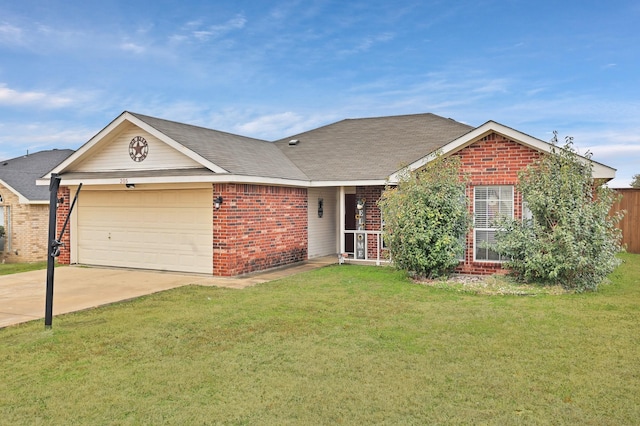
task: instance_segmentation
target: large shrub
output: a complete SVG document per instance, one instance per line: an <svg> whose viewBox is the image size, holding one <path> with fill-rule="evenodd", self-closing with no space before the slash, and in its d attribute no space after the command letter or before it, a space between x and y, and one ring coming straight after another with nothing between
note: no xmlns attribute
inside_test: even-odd
<svg viewBox="0 0 640 426"><path fill-rule="evenodd" d="M496 234L496 242L492 249L510 259L505 266L515 272L522 280L562 285L563 287L577 291L594 290L619 263L616 254L622 250L620 230L615 227L622 215L609 215L610 209L616 198L614 191L592 178L593 163L582 160L573 148L571 138L567 138L564 147L557 146L557 135L552 140L553 148L551 154L545 155L520 173L518 187L531 213L531 218L517 219L503 219L499 224L500 229ZM590 159L591 155L587 153L586 158Z"/></svg>
<svg viewBox="0 0 640 426"><path fill-rule="evenodd" d="M471 222L467 199L465 195L466 181L460 174L459 158L444 158L439 156L422 169L405 175L400 179L397 187L387 187L379 203L385 223L384 238L396 266L418 276L435 277L445 275L453 270L458 264L464 250L464 237L468 231Z"/></svg>

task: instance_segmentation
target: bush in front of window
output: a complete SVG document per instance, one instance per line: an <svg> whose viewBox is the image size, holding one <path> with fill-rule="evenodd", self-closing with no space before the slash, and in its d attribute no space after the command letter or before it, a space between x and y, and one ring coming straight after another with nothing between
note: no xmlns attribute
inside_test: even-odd
<svg viewBox="0 0 640 426"><path fill-rule="evenodd" d="M617 197L613 190L595 181L592 176L593 164L580 157L574 149L572 138L567 138L564 146L558 148L557 133L551 142L554 146L551 153L542 157L520 173L517 187L526 202L531 215L528 219L503 218L498 222L493 250L508 259L504 266L515 272L518 277L527 282L536 282L558 285L579 292L596 289L619 264L616 254L623 250L621 243L621 231L615 227L623 215L609 215L610 209ZM586 154L586 159L590 160L591 154Z"/></svg>
<svg viewBox="0 0 640 426"><path fill-rule="evenodd" d="M403 175L396 187L387 187L378 203L385 221L383 237L396 266L416 276L432 278L447 275L457 266L464 251L464 237L470 228L471 220L467 197L465 196L466 180L460 173L460 162L457 157L447 158L438 156L422 169Z"/></svg>

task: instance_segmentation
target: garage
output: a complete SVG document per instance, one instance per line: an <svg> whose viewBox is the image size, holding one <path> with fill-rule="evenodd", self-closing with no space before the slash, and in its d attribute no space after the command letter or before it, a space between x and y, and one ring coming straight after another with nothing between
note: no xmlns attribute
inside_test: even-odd
<svg viewBox="0 0 640 426"><path fill-rule="evenodd" d="M77 259L80 264L203 273L211 274L213 269L212 226L212 189L181 189L145 190L141 187L123 190L82 190L78 199L77 234Z"/></svg>

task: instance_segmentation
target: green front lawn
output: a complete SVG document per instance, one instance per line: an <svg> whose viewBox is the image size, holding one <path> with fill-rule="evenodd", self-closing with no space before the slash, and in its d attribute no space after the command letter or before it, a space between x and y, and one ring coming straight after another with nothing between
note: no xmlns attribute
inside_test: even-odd
<svg viewBox="0 0 640 426"><path fill-rule="evenodd" d="M35 262L33 263L10 263L0 264L0 275L6 275L36 270L47 269L47 262Z"/></svg>
<svg viewBox="0 0 640 426"><path fill-rule="evenodd" d="M478 295L451 288L413 284L392 269L349 265L331 267L243 290L188 286L120 304L54 318L54 328L45 332L42 320L0 330L0 424L488 424L573 424L604 425L637 424L640 418L640 255L622 255L625 262L598 293L571 295L497 296Z"/></svg>

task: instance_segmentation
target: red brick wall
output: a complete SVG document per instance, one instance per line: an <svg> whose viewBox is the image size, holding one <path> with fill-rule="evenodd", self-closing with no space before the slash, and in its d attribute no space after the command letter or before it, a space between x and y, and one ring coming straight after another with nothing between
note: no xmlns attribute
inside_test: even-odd
<svg viewBox="0 0 640 426"><path fill-rule="evenodd" d="M221 208L213 212L213 274L221 276L233 276L307 260L307 189L297 188L236 184L214 184L213 197L222 196L223 202Z"/></svg>
<svg viewBox="0 0 640 426"><path fill-rule="evenodd" d="M499 185L516 185L519 171L540 157L541 153L493 133L463 149L454 155L459 157L461 161L462 171L470 176L470 184L467 188L467 195L470 202L470 210L473 214L474 186ZM465 261L457 268L457 272L475 274L490 274L502 271L500 263L492 262L473 262L473 230L467 237L466 244ZM520 218L522 210L522 199L521 194L514 190L514 215Z"/></svg>
<svg viewBox="0 0 640 426"><path fill-rule="evenodd" d="M64 198L63 202L58 204L56 232L55 238L58 238L68 214L71 203L73 201L70 196L70 191L68 187L60 186L58 192L57 199ZM70 264L70 228L71 224L70 221L62 238L63 246L60 247L60 255L57 259L58 263L63 264Z"/></svg>

